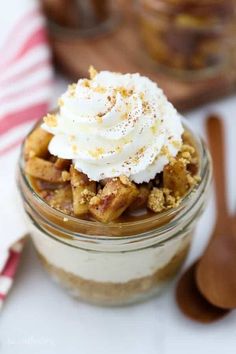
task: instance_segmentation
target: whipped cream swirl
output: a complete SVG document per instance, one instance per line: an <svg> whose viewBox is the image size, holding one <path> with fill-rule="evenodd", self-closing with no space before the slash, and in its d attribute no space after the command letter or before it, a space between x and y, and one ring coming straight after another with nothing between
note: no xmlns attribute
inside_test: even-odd
<svg viewBox="0 0 236 354"><path fill-rule="evenodd" d="M77 84L70 85L59 101L59 111L54 115L48 115L44 120L43 128L54 135L49 145L50 153L61 158L72 159L76 169L86 174L91 180L98 181L105 178L115 177L125 175L137 183L148 182L168 164L171 158L176 156L181 147L182 141L181 137L183 130L180 117L175 109L157 85L149 79L138 74L123 74L104 71L93 74L91 79L80 79Z"/></svg>

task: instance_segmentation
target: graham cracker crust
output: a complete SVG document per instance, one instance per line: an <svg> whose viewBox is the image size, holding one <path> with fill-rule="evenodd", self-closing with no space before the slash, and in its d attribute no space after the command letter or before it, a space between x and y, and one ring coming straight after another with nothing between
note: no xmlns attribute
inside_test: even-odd
<svg viewBox="0 0 236 354"><path fill-rule="evenodd" d="M52 277L56 281L70 292L74 297L89 303L111 306L114 305L120 305L135 302L150 295L158 292L156 288L162 287L169 280L175 275L183 263L189 251L190 243L188 243L174 256L168 264L151 275L142 278L134 279L124 283L100 282L85 279L72 273L67 272L60 268L53 265L41 254L37 251L38 256L43 266Z"/></svg>

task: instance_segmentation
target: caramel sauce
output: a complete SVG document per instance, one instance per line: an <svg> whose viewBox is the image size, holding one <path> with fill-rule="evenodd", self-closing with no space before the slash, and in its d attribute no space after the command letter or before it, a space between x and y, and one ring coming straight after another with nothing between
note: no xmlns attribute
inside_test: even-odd
<svg viewBox="0 0 236 354"><path fill-rule="evenodd" d="M59 190L65 188L65 184L57 184L49 182L47 182L31 176L27 176L33 189L36 193L50 205L50 197L55 190ZM119 217L116 221L118 223L133 222L148 219L156 214L150 210L146 208L141 208L133 211L128 210ZM66 208L65 206L58 210L64 211L67 214L75 217L73 210L72 198L69 204L68 202ZM92 221L97 221L89 214L85 214L78 219ZM67 182L66 185L70 186Z"/></svg>

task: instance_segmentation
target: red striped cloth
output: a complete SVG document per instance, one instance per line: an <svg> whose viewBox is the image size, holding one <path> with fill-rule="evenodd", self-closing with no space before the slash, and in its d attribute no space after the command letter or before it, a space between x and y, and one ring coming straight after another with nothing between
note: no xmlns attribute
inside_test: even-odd
<svg viewBox="0 0 236 354"><path fill-rule="evenodd" d="M0 206L0 309L11 287L19 261L21 251L24 243L21 239L27 232L21 213L21 208L16 201L17 195L15 180L15 172L20 144L26 134L37 119L46 113L51 95L52 79L52 70L50 62L50 52L48 47L44 21L37 2L32 0L8 0L1 5L0 20L0 135L0 188L1 193Z"/></svg>

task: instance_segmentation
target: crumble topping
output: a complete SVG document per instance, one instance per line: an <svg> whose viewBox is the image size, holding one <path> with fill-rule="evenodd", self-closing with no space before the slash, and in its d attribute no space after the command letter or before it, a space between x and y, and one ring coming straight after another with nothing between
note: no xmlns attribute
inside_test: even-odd
<svg viewBox="0 0 236 354"><path fill-rule="evenodd" d="M105 150L101 147L99 148L98 148L95 150L89 150L89 154L93 157L98 158L100 157L100 155L104 154Z"/></svg>
<svg viewBox="0 0 236 354"><path fill-rule="evenodd" d="M96 70L91 64L89 68L89 72L90 78L91 80L95 78L98 72Z"/></svg>
<svg viewBox="0 0 236 354"><path fill-rule="evenodd" d="M72 83L74 84L70 84L68 87L69 95L70 97L74 97L76 93L76 87L77 87L76 83Z"/></svg>
<svg viewBox="0 0 236 354"><path fill-rule="evenodd" d="M119 177L119 178L123 185L125 185L130 186L131 184L131 182L127 176L123 175Z"/></svg>
<svg viewBox="0 0 236 354"><path fill-rule="evenodd" d="M71 147L72 145L72 150L75 154L76 153L78 152L78 148L76 144L72 144ZM70 140L74 140L72 139L70 138Z"/></svg>
<svg viewBox="0 0 236 354"><path fill-rule="evenodd" d="M156 213L159 213L163 211L172 208L176 208L179 204L181 199L177 196L171 195L171 191L169 189L165 188L155 188L157 187L153 188L149 195L148 200L147 206L153 211Z"/></svg>
<svg viewBox="0 0 236 354"><path fill-rule="evenodd" d="M85 189L81 192L81 197L80 204L85 204L89 202L95 195L95 193L90 191L91 190Z"/></svg>
<svg viewBox="0 0 236 354"><path fill-rule="evenodd" d="M63 182L69 181L71 177L69 172L67 171L62 171L62 174L61 174Z"/></svg>
<svg viewBox="0 0 236 354"><path fill-rule="evenodd" d="M54 114L52 114L48 113L43 119L46 124L51 127L56 127L57 125L57 116Z"/></svg>
<svg viewBox="0 0 236 354"><path fill-rule="evenodd" d="M57 101L59 107L65 106L64 105L64 100L60 97Z"/></svg>
<svg viewBox="0 0 236 354"><path fill-rule="evenodd" d="M99 204L100 203L100 199L98 195L97 196L93 196L90 200L90 204L91 206L95 206Z"/></svg>

